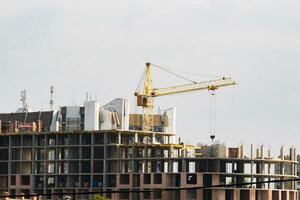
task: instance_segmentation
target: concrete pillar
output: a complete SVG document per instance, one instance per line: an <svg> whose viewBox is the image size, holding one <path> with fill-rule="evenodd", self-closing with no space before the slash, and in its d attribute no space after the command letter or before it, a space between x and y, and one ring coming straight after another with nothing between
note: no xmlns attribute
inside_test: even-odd
<svg viewBox="0 0 300 200"><path fill-rule="evenodd" d="M294 147L290 148L290 160L293 161L294 161L294 156L295 158L294 153L294 148L292 148ZM296 170L295 165L291 163L291 174L294 175ZM296 182L291 182L291 188L289 189L292 189L293 191L295 183Z"/></svg>
<svg viewBox="0 0 300 200"><path fill-rule="evenodd" d="M250 149L250 158L253 159L253 144L251 144Z"/></svg>
<svg viewBox="0 0 300 200"><path fill-rule="evenodd" d="M30 194L35 196L31 196L31 200L37 200L38 199L36 195L36 193L32 193L34 194Z"/></svg>
<svg viewBox="0 0 300 200"><path fill-rule="evenodd" d="M280 189L278 192L278 200L281 200L282 198L282 193Z"/></svg>
<svg viewBox="0 0 300 200"><path fill-rule="evenodd" d="M137 143L138 143L138 133L135 133L134 136L134 142Z"/></svg>
<svg viewBox="0 0 300 200"><path fill-rule="evenodd" d="M257 190L256 193L257 193L256 196L258 196L257 199L262 200L272 200L272 190Z"/></svg>
<svg viewBox="0 0 300 200"><path fill-rule="evenodd" d="M249 200L255 200L255 191L256 193L255 189L250 189L249 192Z"/></svg>
<svg viewBox="0 0 300 200"><path fill-rule="evenodd" d="M203 185L203 174L201 173L197 173L197 187L202 187ZM203 189L197 189L197 198L195 199L202 200L203 198Z"/></svg>
<svg viewBox="0 0 300 200"><path fill-rule="evenodd" d="M116 188L120 188L120 174L117 174L116 177Z"/></svg>
<svg viewBox="0 0 300 200"><path fill-rule="evenodd" d="M280 156L281 160L284 160L284 150L283 146L281 146L280 151Z"/></svg>
<svg viewBox="0 0 300 200"><path fill-rule="evenodd" d="M112 193L111 196L111 200L118 200L119 198L118 199L118 194L116 193Z"/></svg>
<svg viewBox="0 0 300 200"><path fill-rule="evenodd" d="M272 200L279 200L279 191L278 190L274 190L272 193Z"/></svg>
<svg viewBox="0 0 300 200"><path fill-rule="evenodd" d="M196 199L199 200L204 200L203 197L203 189L197 189L197 194Z"/></svg>
<svg viewBox="0 0 300 200"><path fill-rule="evenodd" d="M290 195L290 200L297 200L297 192L291 191L290 190L290 194L289 197Z"/></svg>
<svg viewBox="0 0 300 200"><path fill-rule="evenodd" d="M168 191L162 191L162 199L170 199L168 195Z"/></svg>
<svg viewBox="0 0 300 200"><path fill-rule="evenodd" d="M233 189L233 200L240 200L240 189Z"/></svg>
<svg viewBox="0 0 300 200"><path fill-rule="evenodd" d="M9 196L8 198L9 194L8 192L3 192L2 197L3 195L2 200L9 200Z"/></svg>
<svg viewBox="0 0 300 200"><path fill-rule="evenodd" d="M220 176L217 174L213 174L211 175L212 179L212 185L219 185L220 183Z"/></svg>
<svg viewBox="0 0 300 200"><path fill-rule="evenodd" d="M182 159L181 167L182 171L183 172L187 172L186 167L186 163L185 159ZM179 168L180 163L178 161L178 168ZM178 170L179 170L180 169L178 169Z"/></svg>
<svg viewBox="0 0 300 200"><path fill-rule="evenodd" d="M263 190L257 190L255 195L257 200L267 200L266 196Z"/></svg>
<svg viewBox="0 0 300 200"><path fill-rule="evenodd" d="M242 159L244 156L244 149L242 144L240 147L240 158Z"/></svg>
<svg viewBox="0 0 300 200"><path fill-rule="evenodd" d="M186 199L186 190L181 190L180 193L180 199Z"/></svg>
<svg viewBox="0 0 300 200"><path fill-rule="evenodd" d="M25 200L25 196L24 198L25 194L23 193L18 194L21 195L17 198L20 200Z"/></svg>
<svg viewBox="0 0 300 200"><path fill-rule="evenodd" d="M292 147L289 149L290 153L290 160L293 161L294 155L293 156L294 150L293 152L293 147Z"/></svg>
<svg viewBox="0 0 300 200"><path fill-rule="evenodd" d="M264 147L265 146L261 145L260 156L263 160L264 157Z"/></svg>
<svg viewBox="0 0 300 200"><path fill-rule="evenodd" d="M286 199L289 200L290 198L289 197L289 193L290 195L289 191L286 191Z"/></svg>
<svg viewBox="0 0 300 200"><path fill-rule="evenodd" d="M152 136L152 143L155 143L155 133L153 133Z"/></svg>
<svg viewBox="0 0 300 200"><path fill-rule="evenodd" d="M187 187L186 182L186 173L181 173L181 187L183 188ZM181 190L180 193L180 199L186 199L186 190Z"/></svg>
<svg viewBox="0 0 300 200"><path fill-rule="evenodd" d="M119 131L118 136L118 144L121 144L121 133Z"/></svg>
<svg viewBox="0 0 300 200"><path fill-rule="evenodd" d="M202 187L203 185L203 173L197 173L197 186Z"/></svg>
<svg viewBox="0 0 300 200"><path fill-rule="evenodd" d="M212 200L225 200L225 190L223 189L214 189L210 190L212 191Z"/></svg>
<svg viewBox="0 0 300 200"><path fill-rule="evenodd" d="M268 194L267 200L272 200L273 199L272 196L272 190L269 189L267 192Z"/></svg>

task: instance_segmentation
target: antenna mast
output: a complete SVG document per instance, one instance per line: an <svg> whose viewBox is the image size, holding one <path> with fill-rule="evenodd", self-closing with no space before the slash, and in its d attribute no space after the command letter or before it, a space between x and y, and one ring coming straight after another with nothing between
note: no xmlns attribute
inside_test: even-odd
<svg viewBox="0 0 300 200"><path fill-rule="evenodd" d="M49 102L50 106L50 110L53 110L54 101L53 98L54 88L52 85L50 88L50 104Z"/></svg>
<svg viewBox="0 0 300 200"><path fill-rule="evenodd" d="M26 101L27 97L26 90L22 90L21 92L21 96L20 101L22 102L23 106L23 112L28 112L28 105Z"/></svg>

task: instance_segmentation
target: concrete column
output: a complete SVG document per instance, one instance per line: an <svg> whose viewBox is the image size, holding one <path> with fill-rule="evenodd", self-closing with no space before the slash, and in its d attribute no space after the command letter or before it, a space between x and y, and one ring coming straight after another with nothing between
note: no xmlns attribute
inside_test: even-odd
<svg viewBox="0 0 300 200"><path fill-rule="evenodd" d="M269 189L267 192L268 192L268 196L267 200L272 200L273 199L272 196L272 190Z"/></svg>
<svg viewBox="0 0 300 200"><path fill-rule="evenodd" d="M134 135L134 142L137 143L138 143L138 134L136 132Z"/></svg>
<svg viewBox="0 0 300 200"><path fill-rule="evenodd" d="M202 187L203 185L203 174L201 173L197 173L197 187ZM199 200L203 200L203 189L197 189L197 199Z"/></svg>
<svg viewBox="0 0 300 200"><path fill-rule="evenodd" d="M255 195L257 199L258 200L267 200L266 195L263 190L258 190L260 191L256 191L256 195Z"/></svg>
<svg viewBox="0 0 300 200"><path fill-rule="evenodd" d="M203 173L197 173L197 186L202 187L203 185Z"/></svg>
<svg viewBox="0 0 300 200"><path fill-rule="evenodd" d="M289 200L290 198L289 197L289 193L290 195L289 191L286 191L286 198L285 199Z"/></svg>
<svg viewBox="0 0 300 200"><path fill-rule="evenodd" d="M119 198L118 199L118 194L116 193L112 193L111 198L111 200L118 200Z"/></svg>
<svg viewBox="0 0 300 200"><path fill-rule="evenodd" d="M261 200L272 200L272 190L257 190L256 192L256 196L258 196L258 199Z"/></svg>
<svg viewBox="0 0 300 200"><path fill-rule="evenodd" d="M284 160L284 151L283 146L281 146L280 151L280 156L281 160Z"/></svg>
<svg viewBox="0 0 300 200"><path fill-rule="evenodd" d="M240 189L233 189L233 200L240 200Z"/></svg>
<svg viewBox="0 0 300 200"><path fill-rule="evenodd" d="M293 200L297 200L297 192L291 191L290 192L290 199Z"/></svg>
<svg viewBox="0 0 300 200"><path fill-rule="evenodd" d="M145 166L146 161L144 159L142 162L142 173L145 173L146 169L145 170L146 164Z"/></svg>
<svg viewBox="0 0 300 200"><path fill-rule="evenodd" d="M278 190L274 190L274 196L272 191L272 200L281 200L280 191Z"/></svg>
<svg viewBox="0 0 300 200"><path fill-rule="evenodd" d="M211 175L212 179L212 185L219 185L220 183L220 176L216 174L213 174Z"/></svg>
<svg viewBox="0 0 300 200"><path fill-rule="evenodd" d="M180 193L180 199L186 199L186 190L181 190Z"/></svg>
<svg viewBox="0 0 300 200"><path fill-rule="evenodd" d="M261 145L260 156L263 160L264 157L264 147L265 146Z"/></svg>
<svg viewBox="0 0 300 200"><path fill-rule="evenodd" d="M30 195L34 195L36 196L31 196L31 200L37 200L37 197L35 193L34 193Z"/></svg>
<svg viewBox="0 0 300 200"><path fill-rule="evenodd" d="M118 136L118 144L121 144L121 133L119 131ZM136 134L137 134L137 133L136 132Z"/></svg>
<svg viewBox="0 0 300 200"><path fill-rule="evenodd" d="M181 173L181 187L183 188L187 187L186 182L186 173ZM181 190L180 193L180 199L186 199L186 190Z"/></svg>
<svg viewBox="0 0 300 200"><path fill-rule="evenodd" d="M25 194L23 193L18 194L21 195L17 198L20 200L25 200L25 196L24 198Z"/></svg>
<svg viewBox="0 0 300 200"><path fill-rule="evenodd" d="M271 163L269 163L267 164L268 168L268 173L270 176L271 172ZM268 158L271 158L271 151L272 150L268 149ZM268 189L270 189L270 183L268 183ZM268 181L271 181L271 179L269 176Z"/></svg>
<svg viewBox="0 0 300 200"><path fill-rule="evenodd" d="M181 162L182 167L181 165L182 171L182 172L186 172L187 171L186 168L186 163L185 159L182 159L182 164ZM178 161L178 169L179 171L179 166L180 164Z"/></svg>
<svg viewBox="0 0 300 200"><path fill-rule="evenodd" d="M2 197L3 195L2 200L9 200L9 196L8 198L9 194L8 192L4 192L2 195Z"/></svg>
<svg viewBox="0 0 300 200"><path fill-rule="evenodd" d="M152 143L155 143L155 133L153 133L152 136Z"/></svg>
<svg viewBox="0 0 300 200"><path fill-rule="evenodd" d="M168 192L169 191L162 191L162 199L169 199Z"/></svg>
<svg viewBox="0 0 300 200"><path fill-rule="evenodd" d="M210 190L212 191L212 200L225 200L225 190L223 189L214 189Z"/></svg>
<svg viewBox="0 0 300 200"><path fill-rule="evenodd" d="M203 189L197 189L197 194L196 199L199 200L204 200L203 197Z"/></svg>
<svg viewBox="0 0 300 200"><path fill-rule="evenodd" d="M255 200L255 191L256 193L255 189L250 189L249 192L249 200Z"/></svg>
<svg viewBox="0 0 300 200"><path fill-rule="evenodd" d="M293 161L294 161L294 148L292 146L290 149L290 160Z"/></svg>
<svg viewBox="0 0 300 200"><path fill-rule="evenodd" d="M240 158L242 159L244 156L244 149L242 144L240 147Z"/></svg>
<svg viewBox="0 0 300 200"><path fill-rule="evenodd" d="M13 126L14 128L13 129L13 133L17 133L18 131L18 123L19 122L15 121Z"/></svg>
<svg viewBox="0 0 300 200"><path fill-rule="evenodd" d="M117 174L116 177L116 188L120 188L120 174ZM131 183L130 182L130 184L131 184Z"/></svg>

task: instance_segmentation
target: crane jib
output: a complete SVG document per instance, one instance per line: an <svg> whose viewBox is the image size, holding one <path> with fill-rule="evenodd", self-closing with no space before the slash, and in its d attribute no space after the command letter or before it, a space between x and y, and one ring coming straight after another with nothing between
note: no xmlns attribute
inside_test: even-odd
<svg viewBox="0 0 300 200"><path fill-rule="evenodd" d="M153 89L150 96L155 97L169 95L174 94L187 92L199 90L206 90L204 89L211 90L215 90L221 87L227 86L234 85L237 83L229 78L225 78L227 79L220 79L212 81L202 82L201 82L194 84L190 84L178 86L169 87L165 88L157 89Z"/></svg>

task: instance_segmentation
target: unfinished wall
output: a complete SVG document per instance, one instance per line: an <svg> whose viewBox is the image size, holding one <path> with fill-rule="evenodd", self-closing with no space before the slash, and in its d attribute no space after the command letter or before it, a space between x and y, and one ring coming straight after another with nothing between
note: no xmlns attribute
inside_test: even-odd
<svg viewBox="0 0 300 200"><path fill-rule="evenodd" d="M95 101L87 101L86 103L85 101L84 112L84 130L88 131L91 130L99 130L99 104Z"/></svg>
<svg viewBox="0 0 300 200"><path fill-rule="evenodd" d="M117 98L112 101L108 103L101 107L104 111L105 110L113 112L116 112L120 121L120 125L119 125L115 128L123 130L129 130L129 103L127 99L119 98Z"/></svg>

